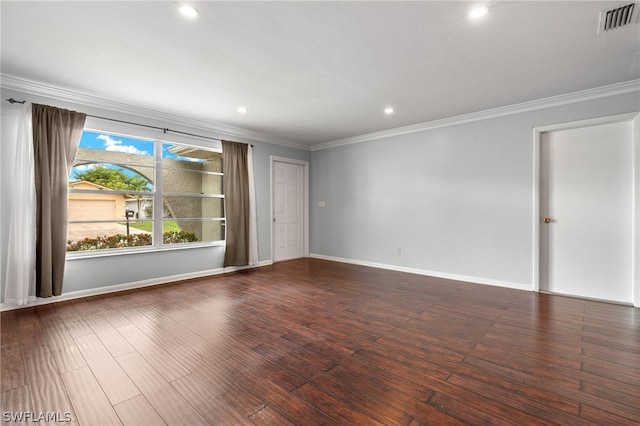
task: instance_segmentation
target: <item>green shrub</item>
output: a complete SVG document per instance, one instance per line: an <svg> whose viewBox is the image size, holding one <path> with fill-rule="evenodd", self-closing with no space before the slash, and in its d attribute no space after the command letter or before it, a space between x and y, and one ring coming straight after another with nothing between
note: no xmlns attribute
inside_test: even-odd
<svg viewBox="0 0 640 426"><path fill-rule="evenodd" d="M168 231L163 234L163 244L185 243L198 241L198 240L194 232L178 231Z"/></svg>
<svg viewBox="0 0 640 426"><path fill-rule="evenodd" d="M118 234L110 236L99 236L95 238L86 238L82 240L75 241L71 240L67 240L67 251L81 251L96 250L142 246L152 245L152 236L148 233L139 233L137 234L130 234L129 236L122 234ZM163 244L185 243L198 241L195 233L182 231L171 231L163 233Z"/></svg>

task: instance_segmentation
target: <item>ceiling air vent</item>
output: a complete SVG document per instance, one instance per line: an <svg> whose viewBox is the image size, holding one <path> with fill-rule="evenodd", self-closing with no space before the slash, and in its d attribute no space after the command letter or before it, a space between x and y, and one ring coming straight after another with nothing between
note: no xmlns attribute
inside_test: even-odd
<svg viewBox="0 0 640 426"><path fill-rule="evenodd" d="M612 9L600 11L600 16L598 33L606 32L632 24L636 22L639 7L637 3L629 3L629 4Z"/></svg>

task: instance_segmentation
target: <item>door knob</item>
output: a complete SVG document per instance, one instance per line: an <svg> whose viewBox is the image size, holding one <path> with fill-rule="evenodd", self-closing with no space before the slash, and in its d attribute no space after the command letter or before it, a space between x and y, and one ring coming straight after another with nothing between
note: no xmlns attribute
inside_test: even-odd
<svg viewBox="0 0 640 426"><path fill-rule="evenodd" d="M544 217L544 220L543 218L544 223L551 223L552 221L553 220L549 217Z"/></svg>

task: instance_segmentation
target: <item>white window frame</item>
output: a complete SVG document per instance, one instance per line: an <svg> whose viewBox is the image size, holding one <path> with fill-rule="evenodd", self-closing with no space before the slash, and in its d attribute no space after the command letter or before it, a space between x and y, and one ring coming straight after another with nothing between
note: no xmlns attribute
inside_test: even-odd
<svg viewBox="0 0 640 426"><path fill-rule="evenodd" d="M111 123L107 125L87 118L83 132L94 132L153 142L154 150L153 156L154 172L153 191L147 191L110 190L109 194L150 195L153 200L154 212L159 205L162 212L163 207L163 197L172 196L190 196L206 198L215 198L224 200L224 194L202 194L162 192L162 154L163 144L176 144L209 150L215 152L222 153L222 147L220 142L212 141L208 143L198 139L179 135L167 135L159 131L146 128L141 129L137 126L124 123ZM181 250L225 245L225 239L206 242L197 242L170 244L163 244L163 219L162 214L154 214L152 231L152 245L143 246L95 250L73 251L65 253L68 260L81 258L111 256L164 251ZM68 193L96 193L96 190L70 188ZM222 224L226 224L226 216L218 218L209 218L213 220L219 220ZM218 175L223 176L223 172L209 172ZM76 221L86 223L103 221Z"/></svg>

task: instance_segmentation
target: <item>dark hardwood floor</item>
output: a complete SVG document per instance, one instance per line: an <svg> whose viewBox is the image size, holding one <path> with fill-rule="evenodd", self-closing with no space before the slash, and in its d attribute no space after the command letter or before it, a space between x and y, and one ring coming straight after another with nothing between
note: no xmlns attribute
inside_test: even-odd
<svg viewBox="0 0 640 426"><path fill-rule="evenodd" d="M354 425L483 424L636 425L640 423L640 309L612 304L464 283L306 258L243 272L1 313L1 382L3 423L21 413L57 415L50 424L68 417L76 425L247 424L339 424Z"/></svg>

